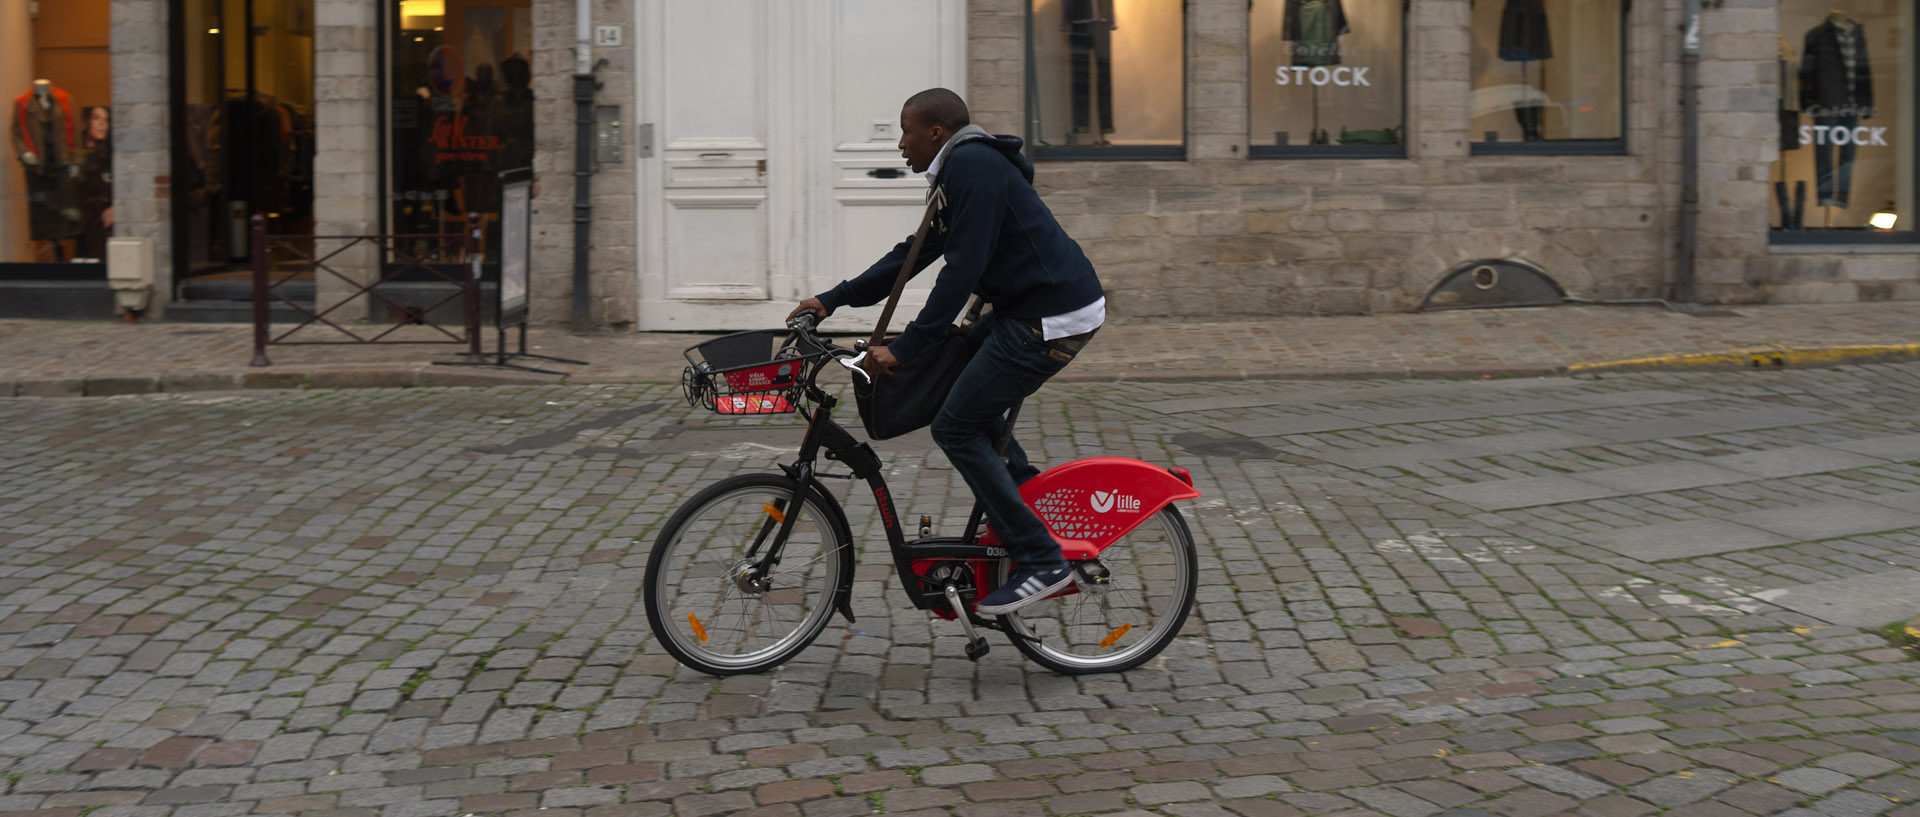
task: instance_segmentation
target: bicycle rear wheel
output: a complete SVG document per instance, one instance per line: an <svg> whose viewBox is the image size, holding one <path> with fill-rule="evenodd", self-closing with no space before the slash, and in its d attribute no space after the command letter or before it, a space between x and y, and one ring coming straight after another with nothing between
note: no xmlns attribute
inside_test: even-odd
<svg viewBox="0 0 1920 817"><path fill-rule="evenodd" d="M804 495L778 563L763 577L753 575L752 564L774 546L781 520L792 514L793 481L773 474L732 477L710 486L682 505L662 530L649 557L645 575L645 604L650 626L657 640L684 665L709 674L726 675L759 672L782 664L809 646L829 622L840 585L852 567L852 540L843 520L820 493L810 490Z"/></svg>
<svg viewBox="0 0 1920 817"><path fill-rule="evenodd" d="M1170 505L1105 549L1096 560L1076 564L1073 589L1001 617L1016 648L1039 665L1066 674L1113 672L1134 668L1156 656L1178 635L1195 599L1197 579L1197 551L1182 515ZM1004 581L1011 571L1011 560L1001 560L997 580Z"/></svg>

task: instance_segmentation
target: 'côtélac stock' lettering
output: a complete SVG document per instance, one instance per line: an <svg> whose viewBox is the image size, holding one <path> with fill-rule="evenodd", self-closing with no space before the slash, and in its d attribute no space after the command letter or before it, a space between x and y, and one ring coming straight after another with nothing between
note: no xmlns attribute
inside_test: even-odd
<svg viewBox="0 0 1920 817"><path fill-rule="evenodd" d="M1304 66L1278 66L1275 71L1277 85L1350 86L1371 87L1367 76L1370 67L1356 67L1342 66L1330 68L1323 66L1310 67Z"/></svg>

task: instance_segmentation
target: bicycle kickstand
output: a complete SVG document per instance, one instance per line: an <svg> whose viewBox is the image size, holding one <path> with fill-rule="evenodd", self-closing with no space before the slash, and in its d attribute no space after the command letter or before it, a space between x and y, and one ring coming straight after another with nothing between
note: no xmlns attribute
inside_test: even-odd
<svg viewBox="0 0 1920 817"><path fill-rule="evenodd" d="M944 586L944 594L965 632L967 639L966 654L969 660L977 661L988 653L990 647L985 638L978 634L960 598L958 590L952 583Z"/></svg>

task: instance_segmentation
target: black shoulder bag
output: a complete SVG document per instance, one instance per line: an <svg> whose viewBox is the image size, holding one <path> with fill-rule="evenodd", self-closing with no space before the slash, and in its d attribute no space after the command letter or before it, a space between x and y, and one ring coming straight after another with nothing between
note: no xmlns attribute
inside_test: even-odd
<svg viewBox="0 0 1920 817"><path fill-rule="evenodd" d="M892 375L874 374L870 383L855 377L855 396L859 414L868 437L877 440L890 439L930 425L972 356L964 333L950 332L908 361L901 363ZM888 302L868 342L869 346L882 345L885 334L938 209L944 201L944 195L936 187L891 292Z"/></svg>

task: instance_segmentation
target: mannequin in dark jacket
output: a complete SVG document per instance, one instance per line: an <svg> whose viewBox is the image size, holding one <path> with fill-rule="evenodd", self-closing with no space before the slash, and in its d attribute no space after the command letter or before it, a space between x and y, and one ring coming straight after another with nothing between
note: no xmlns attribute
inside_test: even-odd
<svg viewBox="0 0 1920 817"><path fill-rule="evenodd" d="M1799 74L1801 111L1813 117L1815 125L1852 130L1861 119L1873 117L1874 96L1865 35L1859 23L1836 14L1808 31L1805 37ZM1850 140L1840 145L1813 144L1817 178L1818 202L1821 206L1845 207L1849 206L1852 165L1857 148Z"/></svg>
<svg viewBox="0 0 1920 817"><path fill-rule="evenodd" d="M945 334L975 293L993 308L974 325L968 339L975 352L933 423L932 434L981 503L992 526L1019 566L1004 584L975 605L982 614L999 615L1043 599L1070 583L1073 578L1049 529L1019 497L1018 484L1037 473L1016 443L1010 441L1004 462L994 448L1008 409L1034 392L1076 356L1104 320L1105 297L1095 271L1078 244L1068 236L1032 187L1033 167L1020 152L1022 140L1011 136L994 136L971 124L964 101L947 89L931 89L912 96L902 108L900 148L911 169L929 174L933 196L943 200L917 260L915 274L941 256L947 261L917 318L887 345L869 348L867 366L884 374L921 353ZM824 316L841 306L868 306L888 297L913 242L909 237L862 274L798 305L788 318L809 310Z"/></svg>

